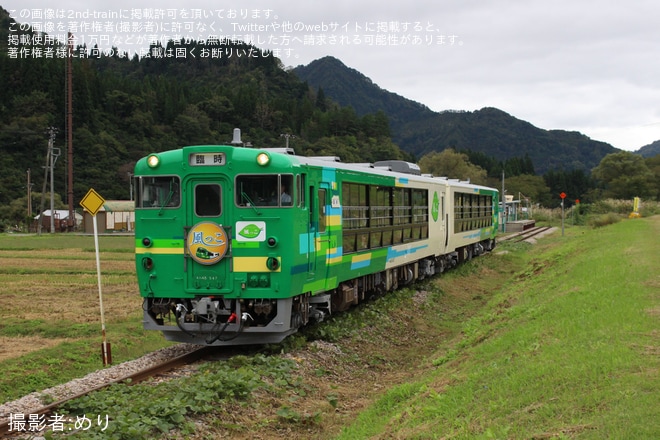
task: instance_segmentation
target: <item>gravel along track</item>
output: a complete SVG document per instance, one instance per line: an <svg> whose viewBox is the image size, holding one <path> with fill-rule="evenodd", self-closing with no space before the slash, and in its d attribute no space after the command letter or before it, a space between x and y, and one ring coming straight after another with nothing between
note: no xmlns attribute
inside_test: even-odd
<svg viewBox="0 0 660 440"><path fill-rule="evenodd" d="M48 404L42 400L40 396L49 396L51 402L63 400L93 389L113 381L119 380L137 372L199 349L199 345L187 344L177 344L148 354L137 359L106 368L98 370L83 377L51 388L32 393L17 400L0 405L0 421L5 421L13 414L30 414Z"/></svg>

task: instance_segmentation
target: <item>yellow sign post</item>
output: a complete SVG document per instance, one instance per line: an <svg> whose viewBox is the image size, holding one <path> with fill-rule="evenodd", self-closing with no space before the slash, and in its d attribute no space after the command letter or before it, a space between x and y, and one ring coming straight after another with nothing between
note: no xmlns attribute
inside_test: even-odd
<svg viewBox="0 0 660 440"><path fill-rule="evenodd" d="M102 353L103 365L106 366L111 363L111 349L110 345L106 340L106 333L102 295L102 289L100 263L98 239L98 228L96 215L105 202L105 199L97 193L94 189L90 188L88 192L83 198L79 204L92 215L96 255L97 277L102 329Z"/></svg>
<svg viewBox="0 0 660 440"><path fill-rule="evenodd" d="M83 198L79 204L86 210L95 218L96 215L105 202L105 199L101 196L91 187L88 192Z"/></svg>
<svg viewBox="0 0 660 440"><path fill-rule="evenodd" d="M640 218L641 216L640 211L639 213L641 199L638 197L634 197L633 202L633 211L634 212L630 213L629 218Z"/></svg>

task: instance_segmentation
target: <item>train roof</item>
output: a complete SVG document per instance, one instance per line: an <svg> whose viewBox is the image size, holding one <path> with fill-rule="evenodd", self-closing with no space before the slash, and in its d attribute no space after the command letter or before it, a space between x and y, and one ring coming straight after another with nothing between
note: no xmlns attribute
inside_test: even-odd
<svg viewBox="0 0 660 440"><path fill-rule="evenodd" d="M259 148L225 144L223 145L198 145L186 146L179 149L162 152L157 154L164 156L175 154L186 154L185 151L215 149L219 147L253 151L257 154L264 151L272 155L276 155L282 160L287 161L292 165L296 164L324 168L331 168L365 174L371 174L380 176L397 178L401 181L414 181L432 184L444 183L449 186L470 189L484 189L497 191L497 189L480 185L473 184L468 181L462 181L458 179L449 179L445 177L438 177L427 174L422 174L419 165L399 160L379 161L372 163L348 163L342 162L339 156L297 156L292 148Z"/></svg>
<svg viewBox="0 0 660 440"><path fill-rule="evenodd" d="M293 157L301 164L322 167L329 167L343 170L394 177L395 178L434 183L445 182L449 185L473 189L487 189L497 191L497 189L480 185L473 184L468 181L463 181L459 179L449 179L446 177L438 177L427 174L421 174L421 170L417 164L412 163L399 160L379 161L372 163L348 163L342 162L338 156L298 156L290 149L285 154ZM272 149L264 148L265 151L282 154L282 149Z"/></svg>

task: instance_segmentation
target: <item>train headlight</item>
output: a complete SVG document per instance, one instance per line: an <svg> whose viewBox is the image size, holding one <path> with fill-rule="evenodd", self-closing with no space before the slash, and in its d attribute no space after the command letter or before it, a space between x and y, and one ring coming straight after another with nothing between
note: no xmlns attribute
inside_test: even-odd
<svg viewBox="0 0 660 440"><path fill-rule="evenodd" d="M258 154L256 159L258 164L261 166L267 166L270 162L270 156L267 152L262 152Z"/></svg>
<svg viewBox="0 0 660 440"><path fill-rule="evenodd" d="M274 271L278 270L280 266L279 260L277 258L273 257L268 257L266 261L266 265L269 270Z"/></svg>
<svg viewBox="0 0 660 440"><path fill-rule="evenodd" d="M147 157L147 163L150 168L157 168L160 162L159 156L155 154L153 154Z"/></svg>
<svg viewBox="0 0 660 440"><path fill-rule="evenodd" d="M148 257L142 259L142 263L143 267L146 271L152 271L154 266L154 262L153 262L152 258Z"/></svg>

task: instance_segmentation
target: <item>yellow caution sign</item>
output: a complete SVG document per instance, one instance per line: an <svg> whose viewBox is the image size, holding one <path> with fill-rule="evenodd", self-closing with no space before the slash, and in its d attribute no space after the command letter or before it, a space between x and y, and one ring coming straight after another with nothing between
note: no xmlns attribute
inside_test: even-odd
<svg viewBox="0 0 660 440"><path fill-rule="evenodd" d="M105 199L101 196L91 187L88 192L83 198L79 204L86 210L94 217L101 208L105 202Z"/></svg>

